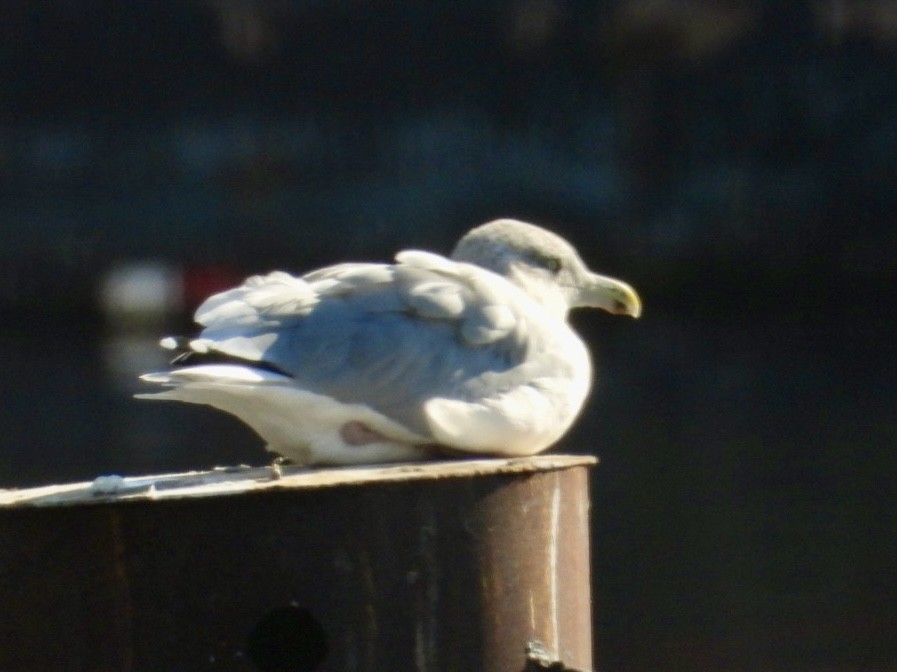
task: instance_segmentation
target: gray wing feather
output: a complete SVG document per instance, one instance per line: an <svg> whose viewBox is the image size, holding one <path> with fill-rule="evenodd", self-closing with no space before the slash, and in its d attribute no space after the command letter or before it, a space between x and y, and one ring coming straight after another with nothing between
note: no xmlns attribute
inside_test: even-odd
<svg viewBox="0 0 897 672"><path fill-rule="evenodd" d="M252 277L239 287L209 298L197 311L196 320L206 327L196 341L197 346L251 360L268 362L294 377L298 386L350 403L364 403L422 434L428 433L423 404L434 397L467 400L481 393L486 379L490 390L519 383L515 370L529 345L525 337L529 330L509 304L507 293L500 303L503 288L514 298L521 293L504 280L484 270L428 253L402 252L396 265L344 264L319 270L300 278L281 273Z"/></svg>

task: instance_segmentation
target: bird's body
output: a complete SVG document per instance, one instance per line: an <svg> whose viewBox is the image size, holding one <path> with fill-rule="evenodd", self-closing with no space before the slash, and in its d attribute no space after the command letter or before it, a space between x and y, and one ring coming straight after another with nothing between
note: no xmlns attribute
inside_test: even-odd
<svg viewBox="0 0 897 672"><path fill-rule="evenodd" d="M147 374L143 379L166 386L165 391L141 397L207 404L233 414L251 426L267 443L270 450L301 464L374 463L424 459L443 452L513 456L536 454L558 440L574 421L590 390L591 368L587 349L565 320L569 308L583 302L581 294L593 292L610 311L639 314L638 296L625 284L589 273L569 244L544 229L512 220L500 220L474 229L460 241L451 259L419 250L400 252L394 264L339 264L296 277L280 272L250 278L241 286L210 297L198 308L195 320L205 328L194 340L163 339L163 344L183 351L175 361L183 366L164 373Z"/></svg>

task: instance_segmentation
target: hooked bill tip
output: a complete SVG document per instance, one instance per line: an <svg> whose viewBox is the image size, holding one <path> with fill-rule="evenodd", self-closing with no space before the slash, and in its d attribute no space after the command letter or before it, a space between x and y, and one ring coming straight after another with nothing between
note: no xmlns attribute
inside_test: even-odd
<svg viewBox="0 0 897 672"><path fill-rule="evenodd" d="M628 315L637 320L642 315L642 306L641 301L637 294L633 293L632 297L628 301L618 301L615 306L618 313Z"/></svg>

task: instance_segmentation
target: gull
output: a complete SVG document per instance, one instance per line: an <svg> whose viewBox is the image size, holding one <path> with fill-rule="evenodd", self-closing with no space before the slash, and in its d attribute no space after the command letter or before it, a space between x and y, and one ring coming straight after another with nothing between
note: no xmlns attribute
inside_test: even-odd
<svg viewBox="0 0 897 672"><path fill-rule="evenodd" d="M137 397L208 405L232 414L250 426L266 443L269 451L300 465L346 465L423 460L438 457L528 456L547 450L569 430L584 405L593 381L589 350L567 321L570 309L589 306L638 318L642 303L630 284L591 272L570 243L542 227L511 219L499 219L472 229L458 241L450 257L415 249L398 252L393 263L340 263L298 277L279 271L248 278L241 286L210 296L197 309L194 320L204 328L194 338L166 337L160 345L177 352L171 371L143 374L142 379L165 389Z"/></svg>

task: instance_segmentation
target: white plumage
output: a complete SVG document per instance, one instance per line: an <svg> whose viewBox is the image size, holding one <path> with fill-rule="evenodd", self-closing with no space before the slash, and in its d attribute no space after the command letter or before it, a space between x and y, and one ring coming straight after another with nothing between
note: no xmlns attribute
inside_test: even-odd
<svg viewBox="0 0 897 672"><path fill-rule="evenodd" d="M559 236L530 224L504 218L475 228L461 239L450 258L423 251L400 251L394 264L347 263L328 267L297 277L281 272L249 278L242 286L208 297L194 316L203 329L194 340L163 338L163 346L181 351L171 371L143 375L143 379L167 389L140 397L211 405L241 418L267 442L268 449L301 464L357 464L425 459L443 453L521 456L544 451L568 430L582 407L592 382L588 350L566 321L569 309L587 305L638 317L642 306L630 285L590 272L572 247Z"/></svg>

